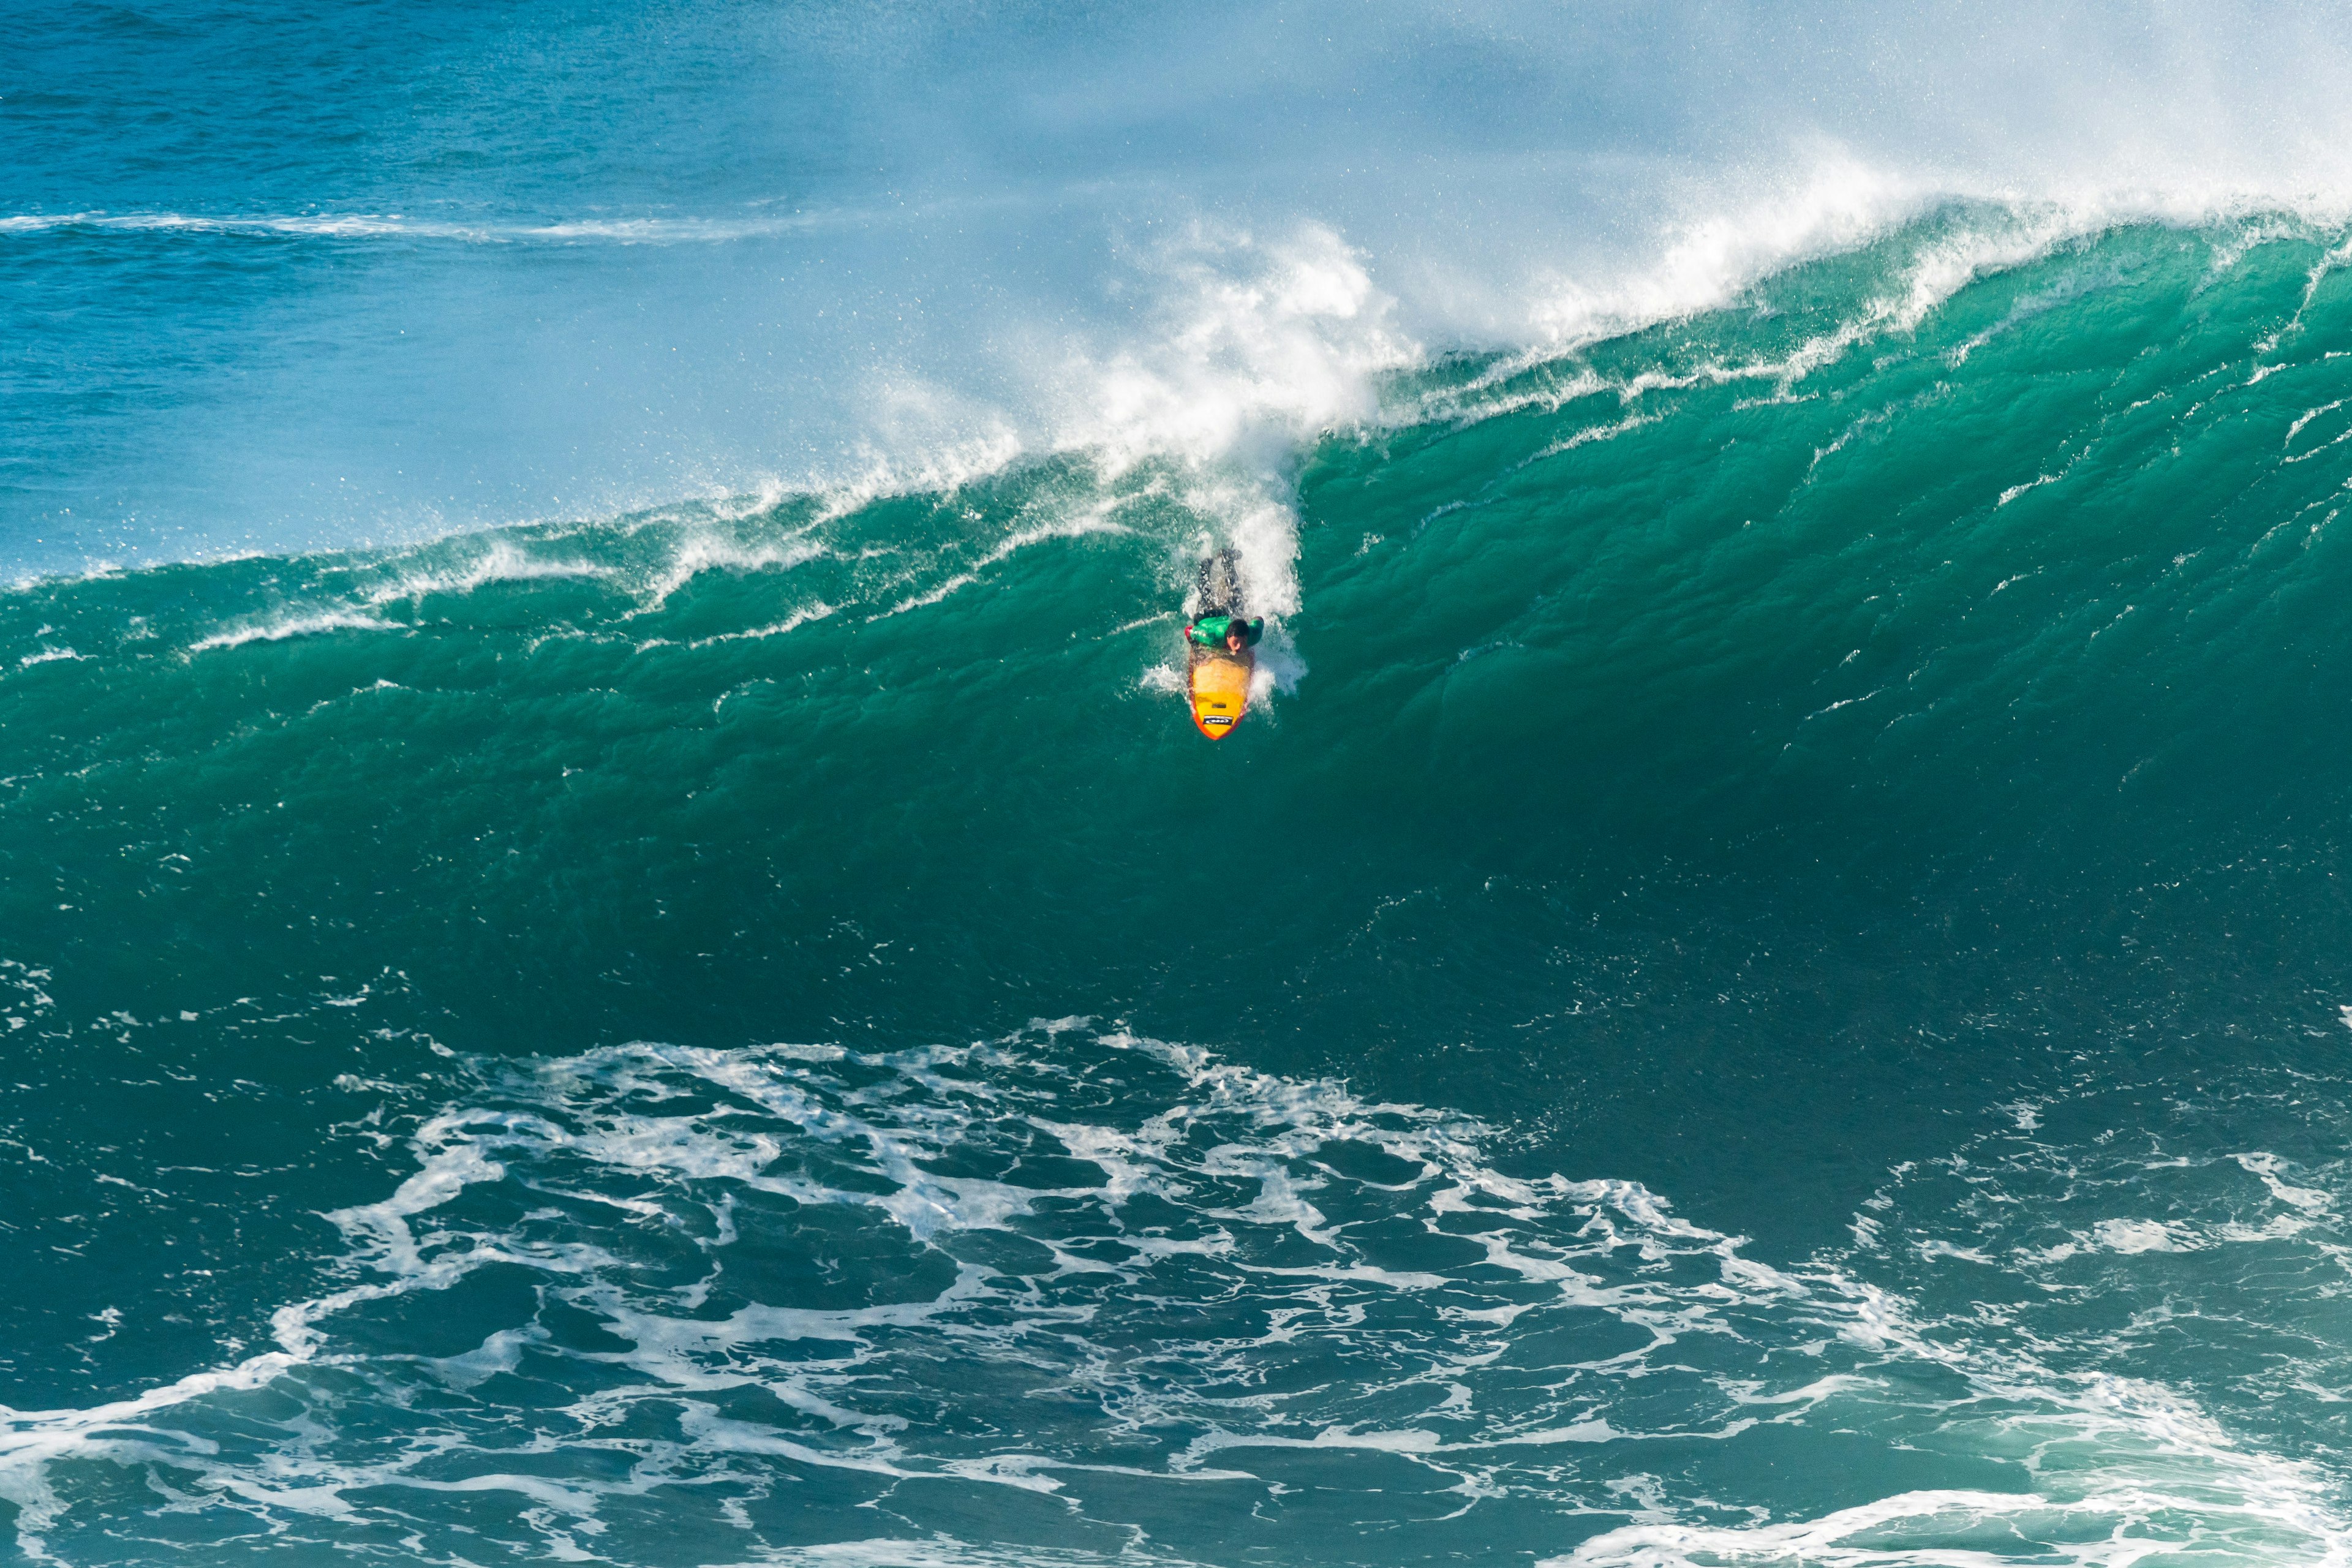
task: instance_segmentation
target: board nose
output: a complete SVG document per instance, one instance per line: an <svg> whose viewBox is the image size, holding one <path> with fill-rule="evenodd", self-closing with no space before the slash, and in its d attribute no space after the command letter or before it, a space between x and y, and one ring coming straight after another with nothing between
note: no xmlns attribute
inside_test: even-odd
<svg viewBox="0 0 2352 1568"><path fill-rule="evenodd" d="M1191 668L1191 713L1202 734L1213 740L1223 739L1244 715L1248 705L1248 685L1255 662L1245 654L1237 658L1225 654L1194 653Z"/></svg>

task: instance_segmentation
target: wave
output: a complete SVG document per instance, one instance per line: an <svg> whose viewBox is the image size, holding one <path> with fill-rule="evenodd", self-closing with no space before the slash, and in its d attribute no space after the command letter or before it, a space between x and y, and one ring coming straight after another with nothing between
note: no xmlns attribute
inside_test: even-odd
<svg viewBox="0 0 2352 1568"><path fill-rule="evenodd" d="M10 1335L54 1392L12 1415L0 1478L24 1550L77 1561L256 1540L414 1553L586 1552L618 1561L1352 1561L1507 1553L1568 1563L2337 1561L2347 1552L2340 1460L2343 985L2340 537L2352 370L2340 235L2288 223L2105 229L2005 259L1958 210L1769 276L1725 307L1549 353L1412 349L1347 247L1215 249L1188 283L1216 323L1129 367L1144 391L1064 445L1010 429L940 463L377 550L270 555L28 584L0 596L5 1027L25 1060L9 1133L48 1218ZM1192 562L1215 538L1240 542L1268 633L1266 710L1220 748L1197 746L1167 689ZM1244 386L1226 411L1160 435L1152 408L1212 371ZM87 1133L58 1117L151 1097L146 1122ZM153 1237L216 1238L197 1280ZM1040 1005L1129 1020L1011 1027Z"/></svg>
<svg viewBox="0 0 2352 1568"><path fill-rule="evenodd" d="M1029 366L1028 414L971 400L918 376L886 380L868 412L876 434L845 477L764 481L756 490L649 510L655 519L703 511L722 523L786 510L820 527L898 497L966 495L1027 467L1082 468L1095 476L1085 506L1099 521L1148 489L1214 522L1206 536L1240 546L1253 600L1280 616L1296 612L1294 478L1321 443L1377 441L1432 426L1465 425L1612 398L1624 412L1610 423L1579 423L1522 462L1535 462L1656 424L1660 396L1727 387L1775 402L1885 346L1914 345L1933 315L1981 279L2024 275L2070 252L2169 233L2204 257L2214 279L2282 249L2313 250L2305 301L2342 262L2337 231L2272 211L2182 228L2117 227L2113 206L1946 205L1922 216L1859 174L1827 176L1797 215L1710 221L1671 247L1654 275L1613 294L1569 286L1569 300L1530 307L1528 347L1433 351L1400 326L1400 302L1375 284L1367 258L1330 230L1310 226L1279 240L1199 225L1133 259L1153 285L1148 331L1114 349L1073 339ZM671 587L701 571L695 549L719 549L709 565L769 565L809 545L790 539L767 545L691 545L677 559ZM604 567L516 554L495 543L475 551L467 570L500 582L513 572L595 574ZM1937 350L1954 366L2052 300L2033 298ZM1075 517L1028 525L1039 539L1094 526ZM2032 474L2003 489L2002 505L2062 475ZM2297 330L2300 308L2271 337ZM2281 367L2255 363L2254 380ZM1747 311L1759 330L1736 330Z"/></svg>
<svg viewBox="0 0 2352 1568"><path fill-rule="evenodd" d="M1957 389L2009 374L1990 359L2004 344L2057 342L2088 313L2189 296L2245 315L2244 331L2177 382L2217 375L2260 386L2284 370L2327 374L2329 282L2342 266L2336 236L2274 217L2200 229L2144 226L2077 235L2058 216L1958 208L1748 285L1738 308L1673 318L1575 348L1433 354L1402 333L1361 259L1327 231L1279 244L1199 229L1162 258L1181 307L1164 304L1154 348L1064 366L1074 408L1065 424L993 429L907 468L879 457L845 484L766 487L623 517L459 535L417 548L218 563L199 597L126 625L89 599L89 619L58 620L66 584L19 584L27 633L18 668L63 634L86 660L175 648L204 654L340 634L427 626L457 601L545 586L531 636L621 641L642 656L712 649L930 610L1013 570L1014 560L1099 547L1132 563L1150 588L1116 588L1103 605L1138 628L1179 600L1192 558L1217 543L1238 549L1249 605L1273 621L1264 713L1307 676L1302 520L1364 475L1427 470L1413 515L1368 521L1349 547L1360 560L1409 547L1433 527L1481 529L1479 513L1625 469L1609 450L1788 450L1802 472L1736 503L1748 514L1801 515L1837 469L1906 461L1890 432ZM1995 513L2081 492L2130 421L2197 411L2157 379L2126 408L2084 410L2056 447L2026 433L1964 507ZM2277 447L2245 453L2249 473L2316 470L2336 447L2343 398L2311 393L2282 413ZM1886 699L1889 683L1876 673L1854 685L1837 678L1803 711L1820 722ZM1491 626L1464 631L1449 662L1542 644ZM1151 693L1170 689L1163 649L1151 643L1122 684ZM971 416L909 392L905 436ZM2004 566L1987 585L1997 594L2035 573ZM2292 303L2270 298L2281 268L2298 279ZM744 585L743 595L694 591L719 578Z"/></svg>
<svg viewBox="0 0 2352 1568"><path fill-rule="evenodd" d="M2319 245L2309 289L2340 265L2341 222L2323 210L2122 196L2039 203L1941 196L1857 164L1832 161L1791 196L1660 227L1647 254L1593 277L1544 276L1525 280L1514 307L1475 329L1380 281L1377 258L1312 222L1264 232L1197 221L1121 249L1122 289L1140 304L1115 334L1079 327L1016 334L980 391L967 372L909 364L871 372L857 394L845 455L788 479L771 474L749 489L709 489L698 502L724 514L772 510L785 496L815 498L822 512L845 515L889 496L955 494L1029 464L1084 461L1113 483L1142 465L1177 465L1199 510L1224 519L1258 598L1286 612L1297 595L1286 561L1296 550L1290 485L1318 443L1615 395L1628 409L1621 428L1580 427L1566 442L1599 441L1649 422L1639 399L1706 385L1748 386L1759 398L1788 398L1801 381L1882 344L1905 342L1963 289L2157 222L2192 237L2219 276L2260 250ZM1834 294L1807 302L1801 336L1718 334L1717 353L1605 375L1596 367L1661 330L1736 320L1743 310L1783 317L1794 297L1829 283ZM127 226L213 223L164 216L105 217ZM409 517L392 529L436 533L452 525ZM79 222L82 216L0 220L26 226ZM325 232L374 219L317 218ZM1957 365L1977 346L1964 340L1946 348Z"/></svg>
<svg viewBox="0 0 2352 1568"><path fill-rule="evenodd" d="M378 64L351 93L295 93L290 120L252 121L242 91L181 92L154 37L59 20L26 40L69 91L16 124L17 164L36 171L0 227L28 289L70 307L41 317L19 428L29 479L6 492L9 573L401 539L514 521L614 515L720 493L844 489L879 468L896 489L950 489L982 467L1091 450L1108 463L1209 451L1286 468L1326 430L1361 426L1390 379L1454 353L1548 357L1723 309L1766 279L1972 210L1951 265L1966 276L2124 225L2342 226L2352 206L2329 64L2343 56L2326 19L2299 8L2078 26L2016 14L1988 30L1843 16L1827 52L1702 8L1562 22L1512 1L1487 15L1094 19L1039 33L1007 11L965 31L904 17L869 28L824 5L785 18L698 17L656 41L632 25L568 41L573 112L549 121L538 52L452 17L447 76L372 28L351 43ZM215 89L304 21L254 16L212 41ZM1099 89L1171 58L1188 65L1137 100ZM1898 326L1950 291L1923 268L1918 298L1883 300ZM1272 74L1243 60L1293 60L1318 37L1316 70ZM186 353L158 357L135 324L160 321ZM698 85L646 93L651 62ZM778 104L836 103L808 121ZM2153 92L2194 110L2146 113Z"/></svg>
<svg viewBox="0 0 2352 1568"><path fill-rule="evenodd" d="M677 7L641 18L424 3L397 14L54 9L33 21L0 137L11 437L0 486L0 1536L30 1561L319 1556L670 1563L1872 1565L2352 1563L2343 1425L2352 912L2342 873L2352 679L2352 205L2340 21L2315 8L1761 18L1711 8L1071 8ZM1202 552L1226 546L1267 626L1250 721L1213 748L1185 721L1178 632Z"/></svg>
<svg viewBox="0 0 2352 1568"><path fill-rule="evenodd" d="M1766 357L1687 365L1679 375L1750 384L1767 397L1872 342L1904 339L1964 287L2120 230L2158 222L2199 234L2221 268L2252 246L2341 240L2342 217L2321 200L2280 203L2225 193L2159 198L2124 193L2052 199L1968 194L1835 155L1766 199L1654 215L1611 255L1548 261L1472 289L1440 286L1329 223L1293 219L1256 226L1202 219L1108 226L1103 240L1112 314L990 315L954 343L826 351L826 407L807 414L799 460L772 439L743 448L709 432L677 433L671 446L710 450L697 465L730 478L688 492L720 505L766 491L825 496L849 509L886 495L951 492L1026 463L1082 457L1113 475L1149 462L1183 463L1226 485L1246 483L1259 506L1287 507L1288 481L1315 443L1329 436L1508 411L1453 374L1465 357L1482 363L1486 384L1514 383L1538 366L1559 371L1555 386L1517 396L1574 397L1580 358L1670 324L1738 313L1824 264L1844 263L1847 297L1816 316L1817 331ZM508 238L750 239L781 219L667 217L477 226L362 215L242 217L78 213L0 218L0 234L100 229ZM428 536L470 525L450 492L403 499L411 475L438 472L428 447L352 490L348 469L382 468L384 452L349 452L330 484L379 536ZM619 448L587 460L566 488L638 497L613 512L682 493L677 474L605 472ZM812 297L809 333L831 333L824 316L856 317L873 301ZM1286 598L1285 574L1269 560L1260 574L1269 596ZM454 492L480 485L479 469L432 481ZM579 396L604 396L591 375ZM249 521L234 549L252 549Z"/></svg>

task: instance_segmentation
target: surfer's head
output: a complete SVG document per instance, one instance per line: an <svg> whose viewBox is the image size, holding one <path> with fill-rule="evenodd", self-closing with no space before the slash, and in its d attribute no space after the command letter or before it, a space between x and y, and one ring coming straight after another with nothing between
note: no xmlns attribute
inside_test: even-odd
<svg viewBox="0 0 2352 1568"><path fill-rule="evenodd" d="M1224 641L1230 650L1238 651L1245 646L1247 641L1247 625L1240 616L1236 616L1230 618L1226 628Z"/></svg>

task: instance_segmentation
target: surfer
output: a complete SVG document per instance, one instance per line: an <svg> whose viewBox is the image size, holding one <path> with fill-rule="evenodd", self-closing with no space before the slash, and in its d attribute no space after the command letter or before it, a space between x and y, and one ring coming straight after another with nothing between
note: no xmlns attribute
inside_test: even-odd
<svg viewBox="0 0 2352 1568"><path fill-rule="evenodd" d="M1186 626L1191 705L1196 728L1211 741L1225 738L1246 711L1255 663L1253 648L1263 637L1264 619L1242 615L1238 559L1227 549L1206 557L1200 565L1196 613Z"/></svg>
<svg viewBox="0 0 2352 1568"><path fill-rule="evenodd" d="M1199 615L1184 628L1189 654L1191 701L1195 726L1210 740L1223 739L1245 712L1255 667L1252 648L1263 635L1263 618L1245 617L1223 605L1216 612Z"/></svg>
<svg viewBox="0 0 2352 1568"><path fill-rule="evenodd" d="M1186 637L1190 643L1205 649L1215 649L1221 647L1229 654L1237 655L1258 643L1263 637L1263 619L1259 617L1244 618L1237 615L1204 615L1192 621L1186 629Z"/></svg>

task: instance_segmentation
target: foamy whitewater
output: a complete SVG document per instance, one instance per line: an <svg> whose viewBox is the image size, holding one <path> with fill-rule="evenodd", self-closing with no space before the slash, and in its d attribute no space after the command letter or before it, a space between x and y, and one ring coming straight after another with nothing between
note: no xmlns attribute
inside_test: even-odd
<svg viewBox="0 0 2352 1568"><path fill-rule="evenodd" d="M232 9L169 4L0 15L0 1552L31 1563L589 1562L944 1568L1511 1563L1550 1568L2352 1564L2352 123L2341 19L2323 10L2045 6L1888 19L1874 9L688 5ZM1197 561L1227 547L1265 630L1250 716L1213 747L1187 721L1180 633Z"/></svg>

